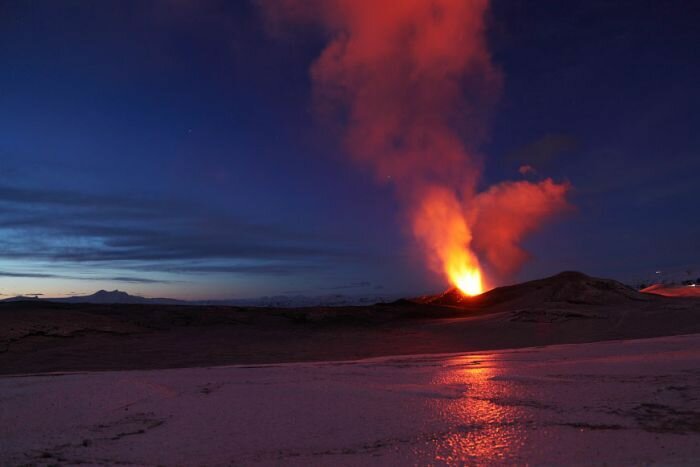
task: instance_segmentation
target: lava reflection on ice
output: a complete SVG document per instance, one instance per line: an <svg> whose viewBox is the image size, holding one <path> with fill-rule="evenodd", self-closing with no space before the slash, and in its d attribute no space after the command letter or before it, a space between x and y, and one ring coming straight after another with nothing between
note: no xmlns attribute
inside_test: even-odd
<svg viewBox="0 0 700 467"><path fill-rule="evenodd" d="M174 464L227 464L234 460L241 464L294 465L323 464L382 465L499 464L592 464L635 465L653 463L695 464L700 457L700 334L633 341L570 345L461 355L428 355L382 358L362 361L140 371L91 373L0 378L0 394L11 402L0 409L0 464L27 463L42 455L89 463ZM120 435L126 431L139 434L126 438ZM90 441L76 444L75 439Z"/></svg>

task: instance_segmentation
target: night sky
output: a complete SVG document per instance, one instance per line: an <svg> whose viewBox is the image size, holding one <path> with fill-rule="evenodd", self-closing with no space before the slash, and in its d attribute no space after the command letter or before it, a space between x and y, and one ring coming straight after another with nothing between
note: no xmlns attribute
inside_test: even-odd
<svg viewBox="0 0 700 467"><path fill-rule="evenodd" d="M39 293L54 296L118 288L136 294L182 298L228 298L278 294L421 294L446 288L444 279L428 270L406 228L392 190L349 161L319 125L312 106L309 66L325 45L320 33L311 31L280 40L267 33L257 5L243 1L0 1L0 295ZM693 1L574 2L495 0L489 13L489 47L504 78L502 93L493 112L488 138L480 147L485 163L483 184L523 178L517 169L528 164L545 176L572 183L569 202L575 207L527 239L525 245L532 257L512 280L531 279L571 269L630 282L653 276L655 272L700 271L700 27L700 3Z"/></svg>

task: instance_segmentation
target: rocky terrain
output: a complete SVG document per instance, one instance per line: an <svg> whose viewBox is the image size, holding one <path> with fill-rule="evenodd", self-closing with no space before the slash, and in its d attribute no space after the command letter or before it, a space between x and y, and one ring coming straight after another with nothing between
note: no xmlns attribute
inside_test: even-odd
<svg viewBox="0 0 700 467"><path fill-rule="evenodd" d="M593 278L577 272L565 272L549 278L498 288L476 297L466 297L453 290L438 295L369 306L278 308L133 304L58 303L41 300L0 302L0 374L17 374L61 371L181 367L235 364L355 359L378 356L468 351L700 333L700 300L684 297L669 297L639 292L613 280Z"/></svg>

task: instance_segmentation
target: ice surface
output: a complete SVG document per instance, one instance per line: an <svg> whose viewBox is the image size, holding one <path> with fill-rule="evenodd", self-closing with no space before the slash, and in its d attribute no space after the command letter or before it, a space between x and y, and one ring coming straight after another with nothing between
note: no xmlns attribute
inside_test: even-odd
<svg viewBox="0 0 700 467"><path fill-rule="evenodd" d="M363 361L0 377L0 464L110 463L199 465L262 464L325 465L410 465L470 463L592 464L700 464L700 334L641 340L569 345L480 353L380 358Z"/></svg>

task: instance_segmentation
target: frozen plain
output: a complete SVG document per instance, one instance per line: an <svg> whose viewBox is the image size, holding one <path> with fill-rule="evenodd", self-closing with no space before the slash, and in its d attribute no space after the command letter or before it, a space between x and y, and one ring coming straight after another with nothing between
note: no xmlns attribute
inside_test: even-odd
<svg viewBox="0 0 700 467"><path fill-rule="evenodd" d="M0 464L233 465L237 464L350 465L530 464L696 465L700 464L700 334L681 336L474 353L389 357L355 361L179 369L6 376L0 378Z"/></svg>

